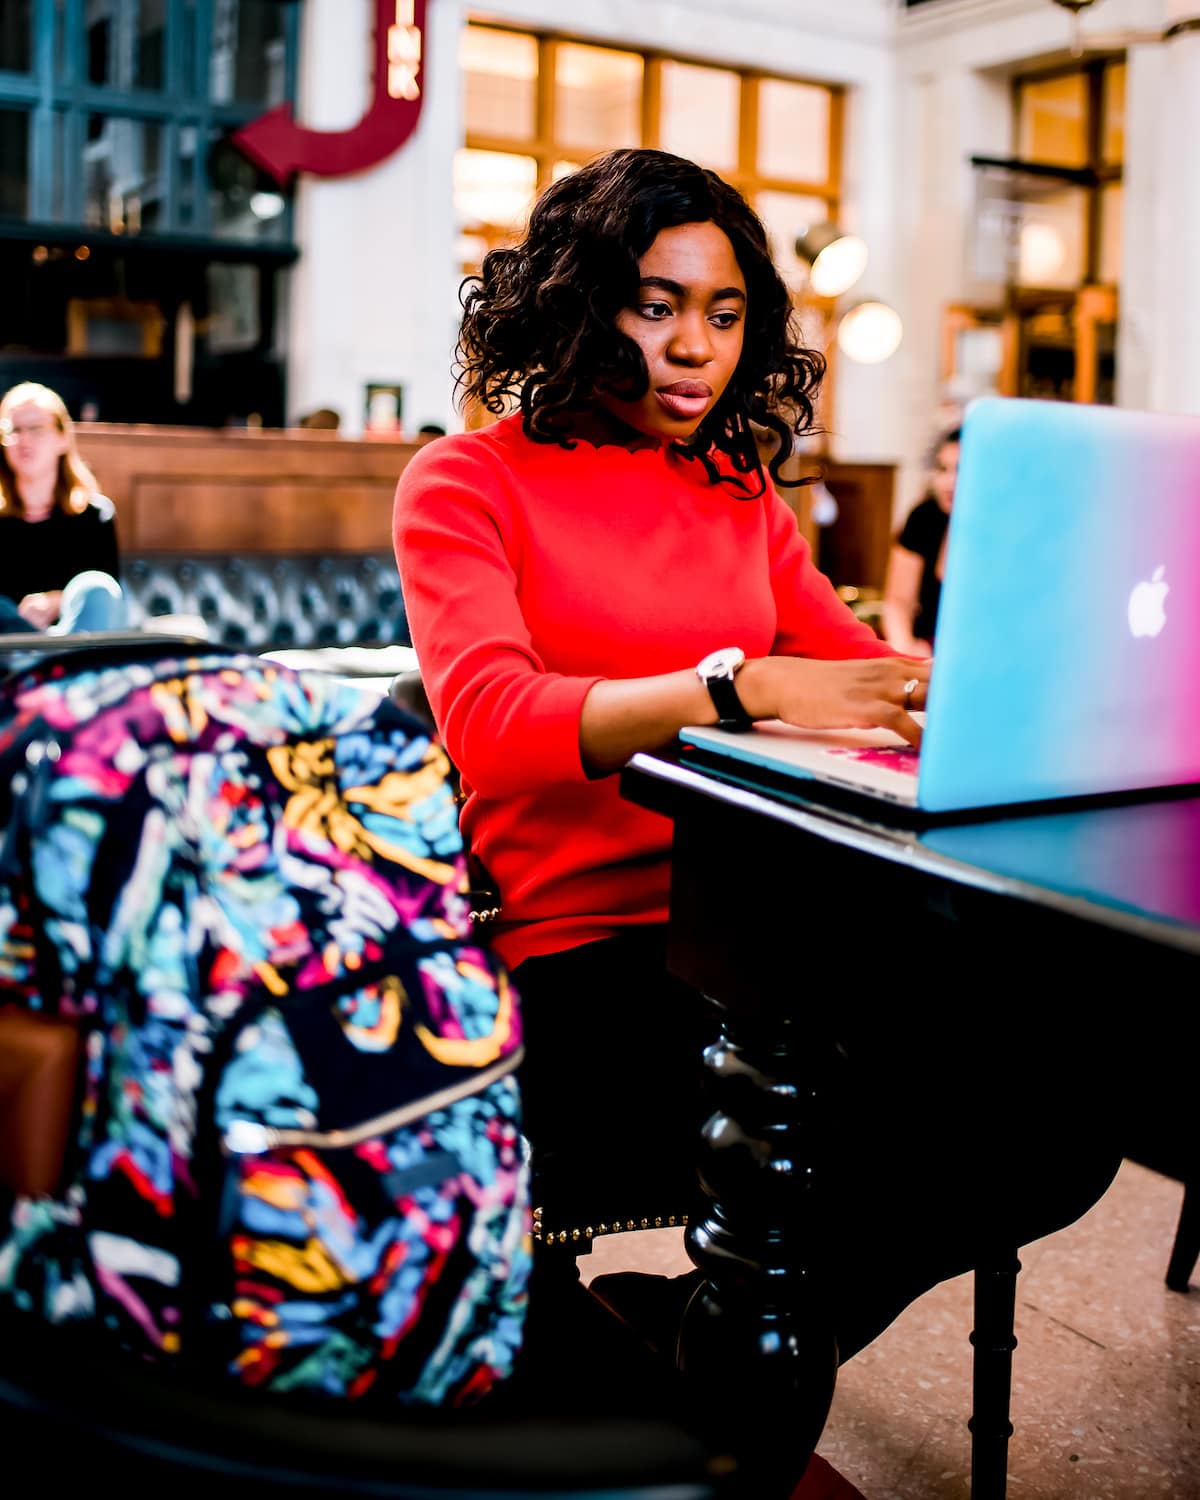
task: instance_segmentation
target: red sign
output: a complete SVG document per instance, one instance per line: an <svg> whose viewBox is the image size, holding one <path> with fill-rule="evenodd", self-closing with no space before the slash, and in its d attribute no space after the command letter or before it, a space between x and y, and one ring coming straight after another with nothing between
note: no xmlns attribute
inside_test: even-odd
<svg viewBox="0 0 1200 1500"><path fill-rule="evenodd" d="M290 105L277 106L236 132L231 139L242 151L281 185L299 170L329 178L371 168L395 152L411 136L420 115L423 92L427 0L376 0L373 52L373 94L367 110L355 126L341 131L311 130L297 124Z"/></svg>

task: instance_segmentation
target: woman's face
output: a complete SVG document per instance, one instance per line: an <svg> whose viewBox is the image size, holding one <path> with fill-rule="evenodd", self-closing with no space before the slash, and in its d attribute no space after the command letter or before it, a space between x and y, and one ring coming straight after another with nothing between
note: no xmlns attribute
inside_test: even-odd
<svg viewBox="0 0 1200 1500"><path fill-rule="evenodd" d="M9 465L18 480L27 482L42 480L56 475L59 460L67 448L67 437L60 427L54 413L33 402L13 406L5 412L0 431Z"/></svg>
<svg viewBox="0 0 1200 1500"><path fill-rule="evenodd" d="M960 446L958 442L947 442L940 445L937 451L931 481L931 486L934 496L944 511L949 512L952 506L957 476Z"/></svg>
<svg viewBox="0 0 1200 1500"><path fill-rule="evenodd" d="M642 349L650 383L643 397L629 402L601 392L599 404L630 428L658 440L688 439L721 396L734 373L742 351L746 308L746 285L728 236L712 222L692 223L661 230L639 263L640 284L636 302L617 313L616 326Z"/></svg>

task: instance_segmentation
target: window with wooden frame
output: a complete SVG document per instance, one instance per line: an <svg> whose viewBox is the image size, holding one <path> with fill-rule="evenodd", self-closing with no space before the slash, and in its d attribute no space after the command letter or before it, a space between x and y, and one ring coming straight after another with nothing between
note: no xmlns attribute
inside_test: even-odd
<svg viewBox="0 0 1200 1500"><path fill-rule="evenodd" d="M1006 159L972 158L988 188L975 225L977 259L987 260L987 245L977 237L994 231L993 258L1003 259L1004 303L994 308L950 308L946 312L944 378L970 383L973 376L962 356L970 344L989 354L991 371L984 386L1010 395L1107 403L1115 399L1118 280L1120 275L1125 81L1126 69L1123 57L1101 57L1068 67L1016 77L1013 82L1013 157Z"/></svg>
<svg viewBox="0 0 1200 1500"><path fill-rule="evenodd" d="M715 170L743 193L765 222L781 275L798 296L805 285L807 268L794 256L795 238L809 226L838 216L844 91L837 87L653 52L470 21L460 36L460 66L465 82L465 140L455 159L455 182L459 264L464 275L477 272L488 249L516 241L542 188L601 152L621 146L653 146L680 154Z"/></svg>
<svg viewBox="0 0 1200 1500"><path fill-rule="evenodd" d="M1059 234L1030 234L1026 224L1016 280L1019 286L1070 288L1099 284L1115 286L1120 275L1120 240L1124 139L1125 59L1101 58L1072 69L1019 77L1014 80L1014 148L1020 161L1063 170L1063 180L1051 209L1062 220Z"/></svg>

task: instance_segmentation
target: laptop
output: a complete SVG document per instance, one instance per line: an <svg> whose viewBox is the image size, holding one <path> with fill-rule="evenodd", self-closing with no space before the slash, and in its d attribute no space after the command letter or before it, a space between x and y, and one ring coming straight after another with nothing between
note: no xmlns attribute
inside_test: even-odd
<svg viewBox="0 0 1200 1500"><path fill-rule="evenodd" d="M757 768L776 786L799 781L848 792L894 808L934 815L1173 787L1200 782L1200 418L1016 398L986 397L971 403L965 418L920 754L889 731L806 731L770 721L742 734L689 725L679 738L709 766Z"/></svg>

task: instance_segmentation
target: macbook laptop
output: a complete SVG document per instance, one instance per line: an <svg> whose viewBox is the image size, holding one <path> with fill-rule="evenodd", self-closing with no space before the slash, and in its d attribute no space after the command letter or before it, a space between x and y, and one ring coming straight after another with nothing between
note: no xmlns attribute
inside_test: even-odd
<svg viewBox="0 0 1200 1500"><path fill-rule="evenodd" d="M1200 418L989 396L971 403L965 418L920 754L889 731L804 731L770 721L742 734L691 725L679 737L712 765L745 762L778 777L799 778L932 815L1200 783Z"/></svg>

